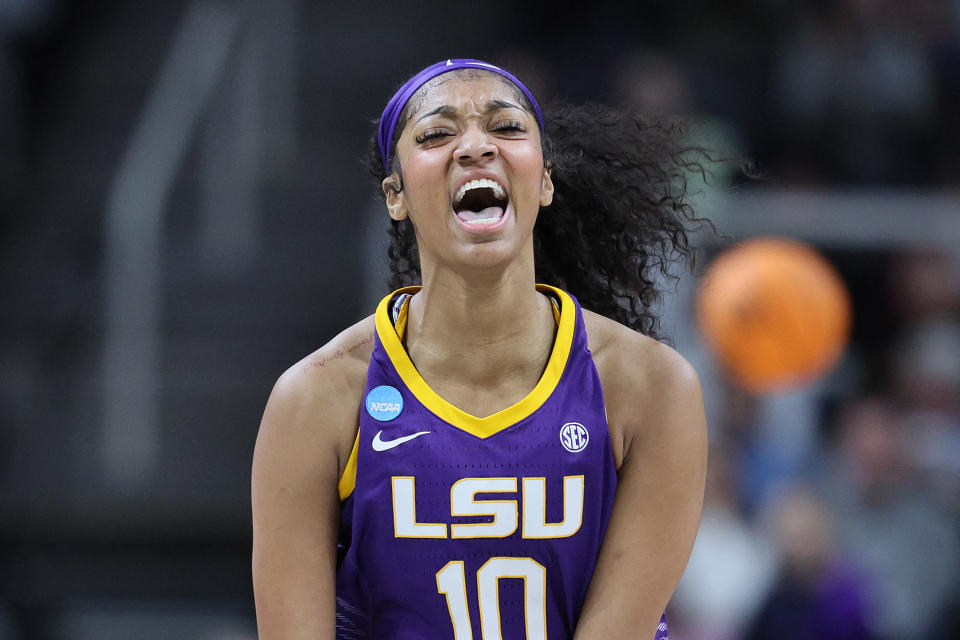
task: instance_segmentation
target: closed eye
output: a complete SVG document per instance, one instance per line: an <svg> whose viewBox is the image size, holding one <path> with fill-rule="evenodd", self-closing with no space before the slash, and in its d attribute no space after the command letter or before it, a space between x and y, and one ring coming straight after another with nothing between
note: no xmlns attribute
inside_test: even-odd
<svg viewBox="0 0 960 640"><path fill-rule="evenodd" d="M432 140L452 135L452 133L444 129L428 129L416 137L415 139L417 143L423 143Z"/></svg>
<svg viewBox="0 0 960 640"><path fill-rule="evenodd" d="M415 137L415 141L419 144L446 137L455 135L450 130L442 128L430 128ZM526 131L521 122L517 120L502 121L493 126L492 130L495 132L504 132L509 133Z"/></svg>
<svg viewBox="0 0 960 640"><path fill-rule="evenodd" d="M493 127L494 131L503 132L521 132L526 131L520 121L512 120L514 121L507 121L499 123Z"/></svg>

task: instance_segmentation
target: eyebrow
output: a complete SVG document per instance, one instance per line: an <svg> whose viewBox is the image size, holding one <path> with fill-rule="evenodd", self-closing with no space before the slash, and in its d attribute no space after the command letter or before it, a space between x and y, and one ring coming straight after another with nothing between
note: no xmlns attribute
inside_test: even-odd
<svg viewBox="0 0 960 640"><path fill-rule="evenodd" d="M502 100L496 99L488 102L483 109L484 113L500 109L518 109L523 110L521 106ZM449 105L441 105L418 118L417 122L434 115L442 114L443 115L452 115L457 113L457 109Z"/></svg>

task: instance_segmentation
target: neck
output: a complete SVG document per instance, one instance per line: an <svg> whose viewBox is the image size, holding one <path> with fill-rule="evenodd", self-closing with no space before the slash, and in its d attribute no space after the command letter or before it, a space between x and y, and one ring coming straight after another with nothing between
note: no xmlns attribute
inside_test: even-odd
<svg viewBox="0 0 960 640"><path fill-rule="evenodd" d="M512 374L527 377L541 374L552 345L555 328L550 301L536 291L532 260L529 266L516 263L511 268L496 274L460 274L444 269L425 269L423 289L410 301L406 339L408 353L421 373L432 372L435 376L452 375L464 383L490 384Z"/></svg>

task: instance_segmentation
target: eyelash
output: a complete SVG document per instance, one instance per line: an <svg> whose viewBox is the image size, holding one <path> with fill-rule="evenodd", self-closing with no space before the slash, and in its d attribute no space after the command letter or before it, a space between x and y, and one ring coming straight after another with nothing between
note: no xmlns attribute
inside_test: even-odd
<svg viewBox="0 0 960 640"><path fill-rule="evenodd" d="M500 123L496 126L494 128L495 131L515 131L520 132L524 131L522 124L518 121L507 121Z"/></svg>
<svg viewBox="0 0 960 640"><path fill-rule="evenodd" d="M421 144L428 141L452 135L451 133L443 129L433 130L429 129L423 133L419 135L415 138L416 142ZM519 121L505 121L498 124L492 129L497 132L522 132L525 130Z"/></svg>
<svg viewBox="0 0 960 640"><path fill-rule="evenodd" d="M416 143L423 143L435 139L451 135L448 131L444 130L433 130L429 129L422 134L416 137Z"/></svg>

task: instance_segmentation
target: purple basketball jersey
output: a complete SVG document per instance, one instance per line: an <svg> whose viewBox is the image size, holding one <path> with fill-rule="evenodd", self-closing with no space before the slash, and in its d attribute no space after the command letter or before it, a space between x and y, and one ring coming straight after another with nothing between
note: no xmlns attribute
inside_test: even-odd
<svg viewBox="0 0 960 640"><path fill-rule="evenodd" d="M554 298L559 305L557 337L546 370L536 387L523 400L489 417L477 418L442 400L420 377L401 344L404 317L394 326L390 316L391 300L405 289L386 297L377 308L375 345L370 362L357 441L339 487L342 501L337 589L337 639L394 640L567 640L573 636L611 512L617 481L600 381L587 345L582 315L574 298L561 290L538 284L538 290ZM656 638L666 638L666 624L662 619Z"/></svg>

